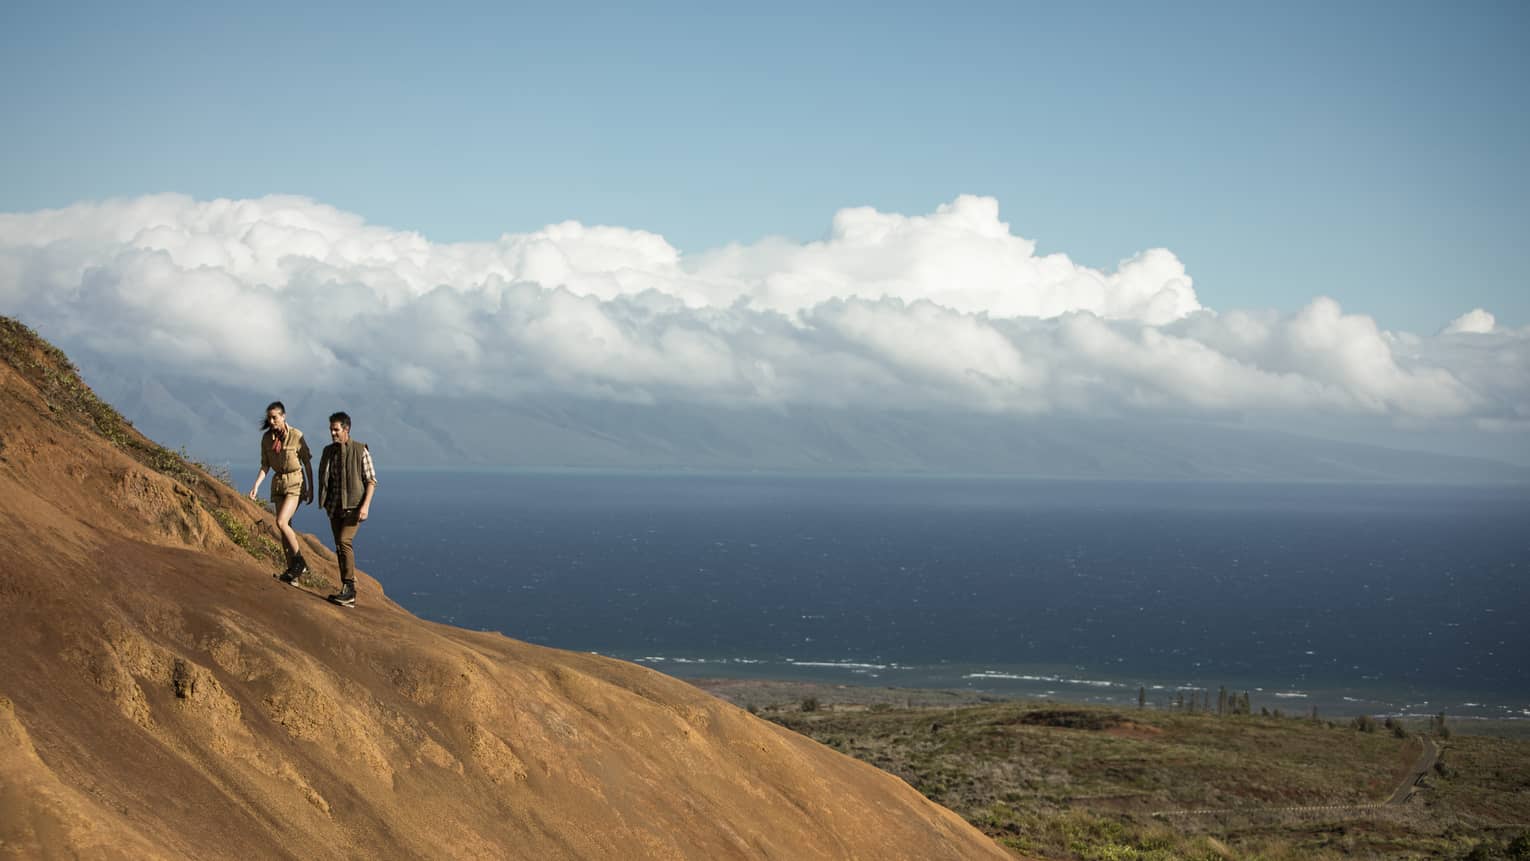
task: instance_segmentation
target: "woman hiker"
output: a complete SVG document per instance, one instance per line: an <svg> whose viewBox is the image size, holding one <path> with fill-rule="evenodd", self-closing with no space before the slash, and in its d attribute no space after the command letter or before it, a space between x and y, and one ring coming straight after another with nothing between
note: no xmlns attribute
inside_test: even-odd
<svg viewBox="0 0 1530 861"><path fill-rule="evenodd" d="M273 473L270 497L288 561L286 569L279 577L285 583L294 584L308 569L302 555L297 535L289 523L301 503L311 503L313 499L311 452L302 432L287 423L283 402L273 401L266 409L260 446L261 467L255 483L248 495L254 501L268 472Z"/></svg>

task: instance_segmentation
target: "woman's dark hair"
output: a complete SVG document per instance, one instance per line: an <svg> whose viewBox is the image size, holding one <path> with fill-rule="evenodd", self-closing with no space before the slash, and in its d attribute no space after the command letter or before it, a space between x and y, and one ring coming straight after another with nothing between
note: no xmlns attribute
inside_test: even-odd
<svg viewBox="0 0 1530 861"><path fill-rule="evenodd" d="M278 409L284 416L286 411L283 403L279 401L272 401L265 409L261 426L261 430L269 430L272 426L268 414L273 409Z"/></svg>

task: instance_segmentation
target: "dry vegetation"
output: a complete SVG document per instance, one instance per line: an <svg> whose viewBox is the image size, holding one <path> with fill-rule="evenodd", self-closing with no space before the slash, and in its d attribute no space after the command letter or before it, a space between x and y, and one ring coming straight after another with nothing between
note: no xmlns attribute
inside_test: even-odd
<svg viewBox="0 0 1530 861"><path fill-rule="evenodd" d="M797 703L762 710L763 716L900 776L931 799L951 808L1014 851L1056 859L1169 861L1175 859L1530 858L1530 750L1530 741L1453 735L1419 795L1407 805L1381 806L1421 752L1419 736L1357 731L1353 724L1250 716L1230 717L1013 702L948 709L839 708L823 703L808 713ZM1222 813L1174 813L1209 808Z"/></svg>

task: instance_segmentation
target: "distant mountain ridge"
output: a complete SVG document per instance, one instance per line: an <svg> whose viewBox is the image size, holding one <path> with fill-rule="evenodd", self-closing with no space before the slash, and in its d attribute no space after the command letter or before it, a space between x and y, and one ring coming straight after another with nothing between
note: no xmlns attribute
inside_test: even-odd
<svg viewBox="0 0 1530 861"><path fill-rule="evenodd" d="M1048 478L1283 481L1530 482L1530 468L1486 458L1423 452L1201 422L890 411L870 412L817 407L725 408L687 404L643 405L567 397L532 397L513 403L363 392L349 399L298 382L282 391L211 385L187 379L149 377L93 359L85 364L85 375L143 431L209 460L227 460L237 472L255 465L255 424L267 400L283 399L295 423L313 432L334 409L346 409L358 418L358 435L387 452L392 466L907 472L1022 475Z"/></svg>

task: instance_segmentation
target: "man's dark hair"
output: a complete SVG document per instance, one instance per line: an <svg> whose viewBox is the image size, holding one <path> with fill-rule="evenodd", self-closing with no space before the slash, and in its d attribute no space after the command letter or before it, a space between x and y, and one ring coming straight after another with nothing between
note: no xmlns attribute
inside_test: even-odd
<svg viewBox="0 0 1530 861"><path fill-rule="evenodd" d="M328 419L328 423L339 423L345 429L349 431L351 427L351 417L344 411L332 413Z"/></svg>
<svg viewBox="0 0 1530 861"><path fill-rule="evenodd" d="M270 430L272 426L268 413L273 409L280 410L284 416L286 411L283 403L279 401L273 401L264 409L261 430Z"/></svg>

